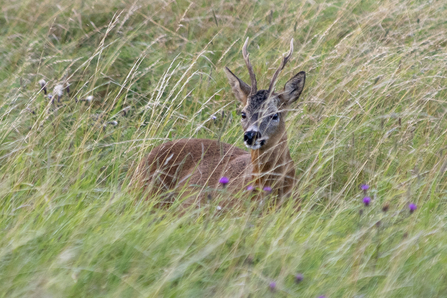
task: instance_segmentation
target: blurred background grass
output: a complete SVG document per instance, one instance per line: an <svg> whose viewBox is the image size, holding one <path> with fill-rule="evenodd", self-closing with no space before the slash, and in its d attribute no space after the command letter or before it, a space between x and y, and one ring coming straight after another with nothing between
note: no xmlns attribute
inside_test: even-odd
<svg viewBox="0 0 447 298"><path fill-rule="evenodd" d="M0 4L0 183L0 293L1 297L320 297L447 297L446 272L447 255L446 206L447 193L446 90L447 3L443 1L328 1L133 1L4 1ZM287 119L290 150L297 167L298 183L293 194L302 202L300 211L289 205L273 212L216 214L207 207L191 211L178 218L178 209L158 210L139 200L139 194L128 191L128 175L143 156L163 141L187 137L220 138L243 148L238 108L222 70L225 65L248 82L248 76L240 51L245 37L250 37L250 55L260 86L265 89L292 37L296 40L294 57L282 74L278 87L301 69L307 72L305 91ZM54 104L43 95L37 82L45 78L50 93L57 84L70 84L70 93ZM370 184L371 206L363 207L360 183ZM411 215L407 204L415 203L419 209ZM298 284L294 275L301 273L305 278ZM93 101L75 101L92 95Z"/></svg>

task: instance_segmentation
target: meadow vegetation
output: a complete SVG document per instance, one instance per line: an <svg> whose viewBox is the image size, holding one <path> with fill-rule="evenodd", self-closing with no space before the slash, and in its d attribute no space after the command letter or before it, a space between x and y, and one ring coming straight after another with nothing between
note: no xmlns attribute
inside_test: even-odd
<svg viewBox="0 0 447 298"><path fill-rule="evenodd" d="M400 0L212 1L167 1L67 0L55 1L5 0L0 3L0 297L320 297L447 297L447 119L447 77L447 1ZM295 53L277 83L279 88L294 74L302 70L308 73L304 92L287 119L290 153L297 167L297 180L293 200L276 209L256 211L250 208L218 212L209 205L189 210L179 217L179 207L156 209L152 200L144 201L140 191L129 188L129 175L139 160L157 145L168 140L189 137L216 139L244 148L237 103L223 71L225 65L248 83L248 74L240 53L245 38L250 36L250 57L258 78L258 86L265 89L292 37L295 41ZM39 85L41 78L54 99L50 100ZM57 85L69 86L59 101Z"/></svg>

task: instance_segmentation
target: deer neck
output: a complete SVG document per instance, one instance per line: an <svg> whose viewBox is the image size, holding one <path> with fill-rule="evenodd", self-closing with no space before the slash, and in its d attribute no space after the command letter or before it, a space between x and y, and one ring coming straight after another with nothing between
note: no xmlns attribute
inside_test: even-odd
<svg viewBox="0 0 447 298"><path fill-rule="evenodd" d="M290 156L286 133L279 141L279 142L270 148L262 150L251 150L252 178L255 182L255 186L262 187L268 186L273 187L275 183L276 185L278 180L293 168L293 162Z"/></svg>

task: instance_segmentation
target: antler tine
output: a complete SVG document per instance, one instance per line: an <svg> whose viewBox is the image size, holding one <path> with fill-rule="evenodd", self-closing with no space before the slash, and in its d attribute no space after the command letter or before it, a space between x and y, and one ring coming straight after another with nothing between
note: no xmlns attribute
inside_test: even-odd
<svg viewBox="0 0 447 298"><path fill-rule="evenodd" d="M282 71L289 60L293 52L293 37L290 42L290 49L288 53L284 56L280 66L275 72L270 83L268 91L269 95L272 92L278 76L281 71Z"/></svg>
<svg viewBox="0 0 447 298"><path fill-rule="evenodd" d="M251 90L250 95L254 95L257 91L257 83L254 71L252 66L249 60L249 54L247 50L247 49L249 38L247 37L242 50L243 57L244 59L250 75L251 83Z"/></svg>

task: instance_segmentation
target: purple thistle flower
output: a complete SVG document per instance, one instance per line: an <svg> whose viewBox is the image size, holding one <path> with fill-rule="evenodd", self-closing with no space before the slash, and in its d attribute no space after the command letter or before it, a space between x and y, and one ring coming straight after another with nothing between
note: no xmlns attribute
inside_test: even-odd
<svg viewBox="0 0 447 298"><path fill-rule="evenodd" d="M326 298L326 296L322 295L323 296L319 296L319 298Z"/></svg>
<svg viewBox="0 0 447 298"><path fill-rule="evenodd" d="M360 187L364 194L365 195L367 195L367 192L369 188L369 185L365 184L361 184Z"/></svg>
<svg viewBox="0 0 447 298"><path fill-rule="evenodd" d="M303 275L301 274L297 274L296 273L295 278L296 283L300 283L303 279Z"/></svg>
<svg viewBox="0 0 447 298"><path fill-rule="evenodd" d="M412 203L410 203L409 206L410 213L413 213L417 208L416 204Z"/></svg>
<svg viewBox="0 0 447 298"><path fill-rule="evenodd" d="M272 188L268 186L266 186L262 189L267 192L271 192L272 190Z"/></svg>
<svg viewBox="0 0 447 298"><path fill-rule="evenodd" d="M364 197L363 200L363 202L365 206L369 206L370 202L371 202L371 198L369 197Z"/></svg>
<svg viewBox="0 0 447 298"><path fill-rule="evenodd" d="M219 183L223 185L224 186L229 183L229 178L224 176L220 178Z"/></svg>
<svg viewBox="0 0 447 298"><path fill-rule="evenodd" d="M276 289L276 282L272 281L274 282L270 282L269 287L272 292L274 292Z"/></svg>
<svg viewBox="0 0 447 298"><path fill-rule="evenodd" d="M249 185L247 188L248 191L251 191L255 189L253 186Z"/></svg>

